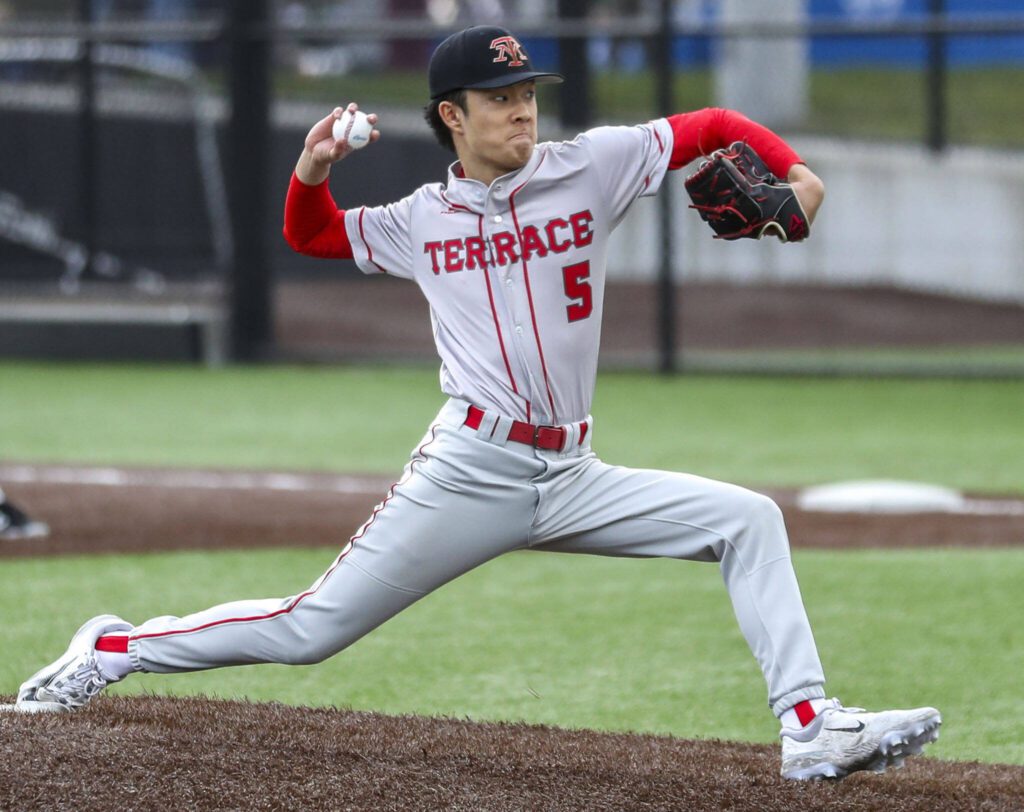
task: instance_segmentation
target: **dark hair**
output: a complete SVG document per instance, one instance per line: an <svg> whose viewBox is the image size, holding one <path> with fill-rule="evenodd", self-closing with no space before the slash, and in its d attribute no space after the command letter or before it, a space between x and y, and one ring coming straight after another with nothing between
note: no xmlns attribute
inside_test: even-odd
<svg viewBox="0 0 1024 812"><path fill-rule="evenodd" d="M424 117L434 133L441 146L455 153L455 147L451 131L439 114L439 106L441 102L448 101L466 111L467 91L463 89L457 89L446 93L431 101L424 109Z"/></svg>

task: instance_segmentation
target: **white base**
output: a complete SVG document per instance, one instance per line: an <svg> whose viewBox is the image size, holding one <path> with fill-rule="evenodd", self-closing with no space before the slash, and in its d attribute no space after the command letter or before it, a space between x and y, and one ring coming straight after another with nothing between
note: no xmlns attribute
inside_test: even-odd
<svg viewBox="0 0 1024 812"><path fill-rule="evenodd" d="M797 504L802 510L828 512L912 513L925 512L962 512L965 508L965 500L959 492L945 487L914 482L878 480L874 481L853 481L808 488L799 493Z"/></svg>
<svg viewBox="0 0 1024 812"><path fill-rule="evenodd" d="M26 714L51 713L63 711L67 709L57 703L28 703L20 707L14 704L0 704L0 712L10 712Z"/></svg>

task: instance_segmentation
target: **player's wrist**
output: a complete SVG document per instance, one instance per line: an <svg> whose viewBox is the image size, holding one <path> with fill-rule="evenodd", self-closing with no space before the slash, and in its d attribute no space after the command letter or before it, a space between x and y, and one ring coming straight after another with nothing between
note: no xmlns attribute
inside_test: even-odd
<svg viewBox="0 0 1024 812"><path fill-rule="evenodd" d="M807 217L809 222L813 222L819 208L823 201L825 193L824 182L804 164L795 164L789 171L787 180L791 185Z"/></svg>
<svg viewBox="0 0 1024 812"><path fill-rule="evenodd" d="M318 159L312 150L306 148L300 156L295 168L295 174L299 181L306 185L313 186L323 183L328 177L330 173L331 161Z"/></svg>

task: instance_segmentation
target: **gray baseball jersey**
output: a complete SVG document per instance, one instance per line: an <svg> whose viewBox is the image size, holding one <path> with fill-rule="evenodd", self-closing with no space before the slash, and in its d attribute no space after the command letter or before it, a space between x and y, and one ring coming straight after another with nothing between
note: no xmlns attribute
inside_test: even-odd
<svg viewBox="0 0 1024 812"><path fill-rule="evenodd" d="M348 210L344 222L357 262L364 271L389 273L415 281L429 301L441 366L441 387L449 397L396 484L327 570L308 590L288 598L227 603L186 617L157 617L132 630L127 650L137 670L173 672L259 662L312 663L333 655L430 591L493 557L514 550L542 550L636 557L659 557L718 562L741 629L766 678L769 704L777 715L804 699L824 698L824 678L792 566L782 514L770 499L739 487L680 473L622 468L602 462L592 450L592 402L603 305L607 240L634 200L659 188L668 166L673 131L664 119L640 126L595 128L571 142L539 144L526 166L485 186L451 171L446 185L427 185L393 205Z"/></svg>
<svg viewBox="0 0 1024 812"><path fill-rule="evenodd" d="M672 129L664 118L638 127L598 127L569 142L540 144L523 169L488 186L478 181L459 177L453 164L446 184L427 184L399 202L381 207L351 209L345 219L357 263L365 273L383 272L415 280L429 302L438 352L441 357L441 389L447 394L525 422L556 425L585 419L589 413L595 382L603 307L608 237L637 197L656 193L665 174L671 153Z"/></svg>

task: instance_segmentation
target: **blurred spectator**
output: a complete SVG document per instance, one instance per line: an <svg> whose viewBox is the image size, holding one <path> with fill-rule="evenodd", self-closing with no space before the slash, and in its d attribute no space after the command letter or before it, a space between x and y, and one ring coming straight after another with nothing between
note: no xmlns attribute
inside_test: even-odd
<svg viewBox="0 0 1024 812"><path fill-rule="evenodd" d="M0 488L0 540L11 541L46 537L49 533L49 528L45 523L33 520L8 500L4 492Z"/></svg>

